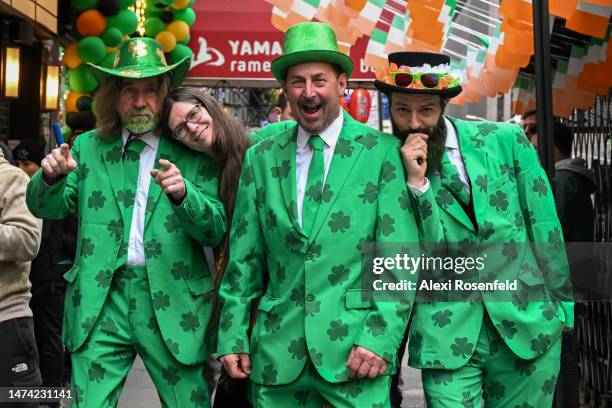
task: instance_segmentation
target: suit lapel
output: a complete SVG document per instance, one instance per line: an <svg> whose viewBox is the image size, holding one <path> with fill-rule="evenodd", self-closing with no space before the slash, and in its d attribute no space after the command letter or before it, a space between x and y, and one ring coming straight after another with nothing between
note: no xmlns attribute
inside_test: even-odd
<svg viewBox="0 0 612 408"><path fill-rule="evenodd" d="M482 189L479 185L485 178L487 174L487 161L488 157L484 148L485 140L478 130L466 122L450 118L457 132L461 153L470 182L473 206L476 221L479 225L483 225L488 200L486 188Z"/></svg>
<svg viewBox="0 0 612 408"><path fill-rule="evenodd" d="M115 197L117 202L124 200L126 196L124 189L124 180L122 158L122 139L120 136L112 139L106 139L99 136L102 141L100 144L101 156L101 160L104 165ZM124 211L125 207L122 202L118 205L123 219L124 216Z"/></svg>
<svg viewBox="0 0 612 408"><path fill-rule="evenodd" d="M183 151L176 148L173 143L167 137L161 136L160 139L153 168L160 168L158 163L160 159L166 159L175 164L179 161ZM160 186L151 178L149 186L144 226L145 229L159 201L162 190Z"/></svg>
<svg viewBox="0 0 612 408"><path fill-rule="evenodd" d="M303 230L299 224L297 214L297 198L296 175L296 163L297 135L298 127L294 126L286 130L279 136L278 143L278 150L275 155L276 161L276 166L271 169L271 176L278 180L287 213L292 225L302 236L307 237Z"/></svg>
<svg viewBox="0 0 612 408"><path fill-rule="evenodd" d="M343 125L337 142L325 183L325 188L333 193L328 200L322 200L318 208L310 237L310 241L314 240L324 223L335 202L343 188L347 180L363 149L363 145L355 142L364 135L359 134L359 129L355 129L353 121L343 110L344 118Z"/></svg>

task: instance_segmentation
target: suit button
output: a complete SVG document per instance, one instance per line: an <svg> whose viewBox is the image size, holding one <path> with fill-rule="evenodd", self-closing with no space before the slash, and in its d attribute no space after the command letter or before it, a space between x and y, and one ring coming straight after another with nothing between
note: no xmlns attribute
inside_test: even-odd
<svg viewBox="0 0 612 408"><path fill-rule="evenodd" d="M306 297L306 300L310 302L314 300L315 298L316 297L312 294L308 294Z"/></svg>
<svg viewBox="0 0 612 408"><path fill-rule="evenodd" d="M312 252L307 252L305 255L305 259L307 260L311 260L315 257L314 256Z"/></svg>

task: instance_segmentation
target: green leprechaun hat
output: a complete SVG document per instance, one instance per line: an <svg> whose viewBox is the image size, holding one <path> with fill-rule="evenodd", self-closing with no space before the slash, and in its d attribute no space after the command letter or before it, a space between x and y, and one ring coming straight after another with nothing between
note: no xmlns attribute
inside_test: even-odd
<svg viewBox="0 0 612 408"><path fill-rule="evenodd" d="M185 57L176 63L171 65L167 64L165 56L161 46L157 41L151 38L140 37L138 38L131 38L122 43L117 50L112 68L107 68L90 63L87 64L93 69L93 74L101 81L110 76L132 79L139 79L152 77L168 73L171 77L171 88L179 86L182 82L190 69L190 57Z"/></svg>
<svg viewBox="0 0 612 408"><path fill-rule="evenodd" d="M336 36L334 30L327 24L316 22L305 22L290 27L286 32L284 38L284 50L283 55L272 61L271 68L274 77L279 81L283 80L287 70L290 66L302 63L320 61L332 63L338 65L347 76L348 79L353 72L354 66L352 60L345 54L339 51Z"/></svg>

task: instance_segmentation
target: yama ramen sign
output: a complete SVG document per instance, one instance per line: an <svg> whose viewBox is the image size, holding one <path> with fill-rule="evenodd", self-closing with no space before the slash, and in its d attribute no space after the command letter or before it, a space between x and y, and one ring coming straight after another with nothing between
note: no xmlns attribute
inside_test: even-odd
<svg viewBox="0 0 612 408"><path fill-rule="evenodd" d="M282 54L283 33L274 28L270 22L272 5L262 0L200 0L193 5L198 17L191 29L191 37L190 46L195 54L189 77L194 80L200 79L215 80L272 80L271 61ZM367 38L361 38L351 49L350 55L355 65L355 70L351 79L374 80L374 75L364 62L364 58Z"/></svg>

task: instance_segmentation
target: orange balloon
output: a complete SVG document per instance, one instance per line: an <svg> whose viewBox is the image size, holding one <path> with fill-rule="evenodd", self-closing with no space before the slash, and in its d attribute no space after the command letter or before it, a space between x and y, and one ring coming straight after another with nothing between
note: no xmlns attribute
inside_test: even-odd
<svg viewBox="0 0 612 408"><path fill-rule="evenodd" d="M66 98L66 112L78 112L77 103L77 101L80 97L86 95L81 93L70 91Z"/></svg>
<svg viewBox="0 0 612 408"><path fill-rule="evenodd" d="M103 14L99 11L95 9L91 9L84 12L79 15L77 19L77 29L82 36L98 36L102 34L106 28L106 19Z"/></svg>
<svg viewBox="0 0 612 408"><path fill-rule="evenodd" d="M189 35L190 29L187 23L180 20L176 20L166 26L166 30L172 34L173 34L177 42L185 40Z"/></svg>
<svg viewBox="0 0 612 408"><path fill-rule="evenodd" d="M346 3L346 6L354 10L359 12L364 8L367 1L365 0L346 0L345 5Z"/></svg>
<svg viewBox="0 0 612 408"><path fill-rule="evenodd" d="M83 62L78 54L77 49L78 42L69 44L64 51L64 63L68 68L73 69L77 68Z"/></svg>
<svg viewBox="0 0 612 408"><path fill-rule="evenodd" d="M180 10L184 9L189 5L190 1L191 0L175 0L173 4L170 6L174 9Z"/></svg>
<svg viewBox="0 0 612 408"><path fill-rule="evenodd" d="M162 31L155 38L161 45L164 53L168 53L172 51L176 46L176 37L171 33L167 31Z"/></svg>

